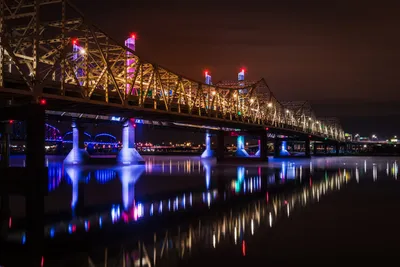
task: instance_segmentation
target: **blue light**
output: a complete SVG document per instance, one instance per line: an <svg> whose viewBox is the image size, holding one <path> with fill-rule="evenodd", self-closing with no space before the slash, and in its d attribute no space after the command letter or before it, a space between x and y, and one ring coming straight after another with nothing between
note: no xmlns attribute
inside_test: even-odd
<svg viewBox="0 0 400 267"><path fill-rule="evenodd" d="M138 203L137 208L137 217L140 218L144 216L144 207L142 203Z"/></svg>
<svg viewBox="0 0 400 267"><path fill-rule="evenodd" d="M69 224L68 229L69 234L73 233L72 232L72 226L73 225Z"/></svg>
<svg viewBox="0 0 400 267"><path fill-rule="evenodd" d="M152 217L154 210L154 204L152 203L150 207L150 214Z"/></svg>
<svg viewBox="0 0 400 267"><path fill-rule="evenodd" d="M49 232L50 237L53 238L55 234L55 229L53 228L51 228Z"/></svg>
<svg viewBox="0 0 400 267"><path fill-rule="evenodd" d="M102 228L102 217L99 217L99 227Z"/></svg>
<svg viewBox="0 0 400 267"><path fill-rule="evenodd" d="M159 209L159 213L162 213L163 209L163 203L164 202L160 201Z"/></svg>
<svg viewBox="0 0 400 267"><path fill-rule="evenodd" d="M113 116L111 117L111 121L120 121L121 119L121 117Z"/></svg>
<svg viewBox="0 0 400 267"><path fill-rule="evenodd" d="M135 123L138 124L144 124L144 121L141 119L135 119Z"/></svg>
<svg viewBox="0 0 400 267"><path fill-rule="evenodd" d="M85 221L85 231L88 231L89 229L90 223L87 221Z"/></svg>
<svg viewBox="0 0 400 267"><path fill-rule="evenodd" d="M106 136L111 138L115 140L116 140L116 137L110 134L106 133L99 133L101 134L97 134L94 138L96 141L96 138L103 136Z"/></svg>
<svg viewBox="0 0 400 267"><path fill-rule="evenodd" d="M120 207L118 206L113 206L111 210L111 218L113 223L120 218Z"/></svg>
<svg viewBox="0 0 400 267"><path fill-rule="evenodd" d="M27 234L23 233L22 238L21 242L22 240L22 244L25 244L26 242L26 235Z"/></svg>

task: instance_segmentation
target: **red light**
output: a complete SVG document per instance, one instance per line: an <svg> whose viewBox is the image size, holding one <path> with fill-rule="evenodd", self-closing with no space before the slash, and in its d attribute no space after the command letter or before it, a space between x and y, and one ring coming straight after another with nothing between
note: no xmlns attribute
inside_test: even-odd
<svg viewBox="0 0 400 267"><path fill-rule="evenodd" d="M246 244L244 239L242 242L242 252L243 256L246 256Z"/></svg>
<svg viewBox="0 0 400 267"><path fill-rule="evenodd" d="M270 129L268 127L264 129L267 131Z"/></svg>
<svg viewBox="0 0 400 267"><path fill-rule="evenodd" d="M15 122L13 120L9 120L9 123L12 124Z"/></svg>
<svg viewBox="0 0 400 267"><path fill-rule="evenodd" d="M130 36L133 40L134 39L136 38L136 35L132 33Z"/></svg>
<svg viewBox="0 0 400 267"><path fill-rule="evenodd" d="M47 102L46 99L41 99L40 101L40 105L46 105Z"/></svg>
<svg viewBox="0 0 400 267"><path fill-rule="evenodd" d="M133 127L136 128L136 124L133 124Z"/></svg>
<svg viewBox="0 0 400 267"><path fill-rule="evenodd" d="M209 73L207 69L204 73L205 73L205 76L208 76L208 72Z"/></svg>
<svg viewBox="0 0 400 267"><path fill-rule="evenodd" d="M9 217L9 220L8 225L10 229L12 226L12 217Z"/></svg>
<svg viewBox="0 0 400 267"><path fill-rule="evenodd" d="M72 39L72 44L75 45L79 42L78 41L77 39Z"/></svg>
<svg viewBox="0 0 400 267"><path fill-rule="evenodd" d="M309 134L309 138L312 138L311 134L310 136Z"/></svg>
<svg viewBox="0 0 400 267"><path fill-rule="evenodd" d="M242 67L241 72L243 72L244 74L245 70L244 67L243 69Z"/></svg>

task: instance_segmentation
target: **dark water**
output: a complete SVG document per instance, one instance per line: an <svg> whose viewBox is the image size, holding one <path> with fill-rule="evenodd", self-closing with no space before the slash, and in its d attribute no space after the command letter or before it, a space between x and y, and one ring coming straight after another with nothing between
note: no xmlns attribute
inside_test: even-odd
<svg viewBox="0 0 400 267"><path fill-rule="evenodd" d="M104 266L105 251L107 251L107 262L116 266L140 266L140 260L143 266L204 266L208 265L263 266L294 266L315 265L322 266L373 263L382 264L396 259L396 252L400 247L400 217L397 210L400 205L400 185L398 179L398 157L340 157L287 160L270 159L269 163L240 165L234 164L217 165L212 161L205 161L195 157L146 157L146 165L97 169L99 168L63 167L61 157L48 157L50 195L46 197L47 224L44 230L49 244L45 256L47 265L65 266L72 261L76 263L90 259L94 265ZM12 202L14 223L11 228L10 240L17 243L24 243L23 218L22 200L14 197ZM13 165L23 165L23 158L13 158ZM71 244L66 250L61 244Z"/></svg>

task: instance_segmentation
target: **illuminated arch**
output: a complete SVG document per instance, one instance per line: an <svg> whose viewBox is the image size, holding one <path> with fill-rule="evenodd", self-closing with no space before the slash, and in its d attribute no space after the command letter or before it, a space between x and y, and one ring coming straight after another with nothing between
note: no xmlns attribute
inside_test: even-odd
<svg viewBox="0 0 400 267"><path fill-rule="evenodd" d="M71 141L72 139L72 131L68 131L70 132L65 133L63 137L63 140L66 141ZM85 142L90 141L92 140L92 136L89 133L85 132L84 133L85 137L88 137L84 139L86 140L84 140ZM67 137L68 135L68 139Z"/></svg>
<svg viewBox="0 0 400 267"><path fill-rule="evenodd" d="M101 134L97 134L94 138L93 141L96 142L104 142L115 143L117 142L117 138L114 136L110 134L106 133L99 133ZM100 138L105 137L109 140L103 140Z"/></svg>
<svg viewBox="0 0 400 267"><path fill-rule="evenodd" d="M62 141L63 139L63 137L59 129L51 125L46 123L45 126L45 140L48 141Z"/></svg>

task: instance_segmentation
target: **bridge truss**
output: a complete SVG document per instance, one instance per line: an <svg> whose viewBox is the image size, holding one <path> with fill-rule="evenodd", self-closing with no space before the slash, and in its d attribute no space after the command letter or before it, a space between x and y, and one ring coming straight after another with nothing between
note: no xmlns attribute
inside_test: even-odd
<svg viewBox="0 0 400 267"><path fill-rule="evenodd" d="M32 100L38 102L42 97L82 103L93 103L130 109L155 110L162 111L168 114L175 113L219 119L262 126L289 129L337 140L344 140L344 132L339 125L324 124L305 113L300 114L286 107L275 98L264 79L254 82L208 85L188 78L140 58L129 48L119 43L88 21L84 16L73 4L66 0L37 0L29 2L25 0L0 0L0 92L32 96Z"/></svg>

